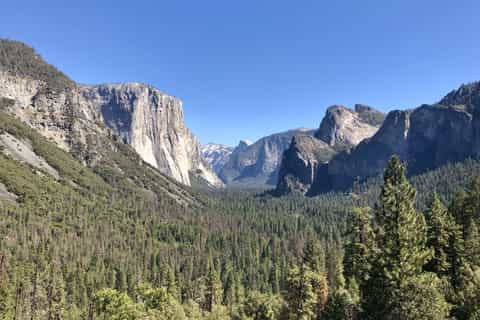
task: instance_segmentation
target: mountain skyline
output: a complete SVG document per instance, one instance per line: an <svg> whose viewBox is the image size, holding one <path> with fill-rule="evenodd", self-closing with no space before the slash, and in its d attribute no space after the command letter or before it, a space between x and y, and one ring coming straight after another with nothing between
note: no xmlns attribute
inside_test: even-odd
<svg viewBox="0 0 480 320"><path fill-rule="evenodd" d="M439 101L441 93L478 79L480 46L473 41L479 34L475 21L480 4L472 1L439 4L433 1L390 3L371 1L359 3L349 1L327 6L317 2L307 2L293 6L285 2L266 1L261 3L250 1L228 5L219 1L209 1L196 4L138 1L133 12L130 4L86 1L67 7L56 1L37 2L27 1L19 10L13 2L4 4L0 37L19 40L30 44L48 61L56 66L77 82L89 84L137 81L150 84L183 100L187 125L203 144L214 142L233 146L243 139L255 140L273 133L300 127L317 128L328 105L339 104L350 106L359 103L377 106L382 111L413 108L427 101ZM276 121L269 121L274 112Z"/></svg>
<svg viewBox="0 0 480 320"><path fill-rule="evenodd" d="M0 22L0 320L381 320L480 320L480 53L478 19L480 3L469 0L449 1L296 1L163 1L27 1L3 3Z"/></svg>

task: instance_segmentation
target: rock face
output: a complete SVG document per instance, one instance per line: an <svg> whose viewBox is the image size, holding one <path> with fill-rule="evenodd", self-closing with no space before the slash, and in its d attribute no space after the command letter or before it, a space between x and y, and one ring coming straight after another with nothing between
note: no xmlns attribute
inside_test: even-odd
<svg viewBox="0 0 480 320"><path fill-rule="evenodd" d="M56 142L60 147L77 155L87 162L95 162L97 155L97 149L110 148L102 138L106 136L108 131L102 124L102 118L91 102L84 98L77 86L73 85L66 86L58 91L52 89L47 82L20 75L14 75L10 72L0 70L0 97L9 99L14 102L8 109L19 118L37 130L44 136Z"/></svg>
<svg viewBox="0 0 480 320"><path fill-rule="evenodd" d="M318 176L323 175L328 163L336 154L350 149L376 133L385 116L380 112L370 107L362 105L356 105L354 111L343 106L336 105L328 108L319 128L312 137L304 136L296 136L288 149L284 153L275 194L282 195L296 192L308 195L317 193L319 189L323 190L323 186L318 184Z"/></svg>
<svg viewBox="0 0 480 320"><path fill-rule="evenodd" d="M215 172L219 174L223 167L228 161L234 149L234 148L226 146L221 144L209 143L209 144L201 146L201 151L204 158L210 165Z"/></svg>
<svg viewBox="0 0 480 320"><path fill-rule="evenodd" d="M461 86L458 90L451 92L437 104L429 105L424 105L412 110L390 112L378 132L370 138L362 141L355 147L337 154L327 163L318 168L314 180L306 194L313 195L332 190L345 190L352 187L355 182L361 182L369 178L380 175L383 171L392 155L396 154L407 163L408 174L413 176L446 164L464 160L470 157L476 158L480 156L480 82Z"/></svg>
<svg viewBox="0 0 480 320"><path fill-rule="evenodd" d="M185 126L181 101L147 85L135 83L113 85L83 86L78 85L38 56L33 49L19 42L4 40L0 40L0 98L7 98L12 101L5 110L13 114L64 149L74 154L86 164L93 164L102 157L107 157L114 147L111 141L112 131L135 149L144 161L149 163L163 173L187 185L191 185L191 178L195 177L212 186L219 187L224 185L202 157L199 142Z"/></svg>
<svg viewBox="0 0 480 320"><path fill-rule="evenodd" d="M139 83L123 83L92 86L83 86L81 90L85 98L93 103L102 116L106 125L115 132L126 142L132 146L143 159L163 173L187 185L191 185L191 175L195 176L205 181L212 186L219 187L223 185L202 156L199 142L193 134L185 127L183 115L182 103L179 99L169 96L150 86Z"/></svg>
<svg viewBox="0 0 480 320"><path fill-rule="evenodd" d="M299 192L303 194L307 194L315 180L319 170L336 152L329 144L312 136L298 135L293 138L289 148L284 152L276 192L280 194L285 194Z"/></svg>
<svg viewBox="0 0 480 320"><path fill-rule="evenodd" d="M262 138L251 144L242 140L234 150L228 160L219 173L220 178L224 181L227 186L234 187L244 187L264 188L276 185L283 153L288 148L293 137L298 134L305 135L312 135L314 131L306 129L297 129L275 134Z"/></svg>
<svg viewBox="0 0 480 320"><path fill-rule="evenodd" d="M348 149L356 145L367 137L371 137L378 129L379 124L369 120L368 114L374 115L378 114L382 115L381 113L367 106L357 105L354 111L342 106L335 105L328 108L325 116L321 123L320 127L315 134L316 138L325 142L336 149Z"/></svg>

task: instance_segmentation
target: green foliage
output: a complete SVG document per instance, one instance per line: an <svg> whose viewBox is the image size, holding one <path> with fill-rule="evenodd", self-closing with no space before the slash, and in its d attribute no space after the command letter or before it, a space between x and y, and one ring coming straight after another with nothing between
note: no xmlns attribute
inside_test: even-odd
<svg viewBox="0 0 480 320"><path fill-rule="evenodd" d="M372 222L372 216L369 208L355 208L351 214L348 222L347 237L345 247L344 272L346 278L356 282L357 284L362 285L369 279L369 275L371 271L371 259L373 254L376 249L374 228Z"/></svg>
<svg viewBox="0 0 480 320"><path fill-rule="evenodd" d="M449 310L446 300L452 305L451 314L460 319L474 318L478 313L479 297L478 263L479 187L474 183L454 200L447 211L441 206L440 199L447 203L452 189L430 187L442 179L435 172L411 179L420 190L438 190L439 196L426 210L427 227L418 209L425 206L422 200L415 202L415 192L404 176L401 164L393 162L387 171L382 192L358 190L359 201L345 194L332 193L309 199L293 197L278 199L249 192L229 191L215 193L194 191L177 184L142 162L131 148L116 140L111 154L88 167L16 119L0 112L0 132L7 132L30 143L34 151L60 173L58 180L44 172L0 154L0 182L19 197L16 202L0 201L0 319L103 319L309 319L349 319L373 311L368 316L391 315L412 310L428 319L435 307L441 315ZM470 160L463 164L439 169L457 190L465 186L463 177L476 170L476 162ZM372 194L380 195L380 202L375 211L365 207L351 210L356 203L368 202ZM347 231L345 250L342 235Z"/></svg>
<svg viewBox="0 0 480 320"><path fill-rule="evenodd" d="M452 233L455 229L455 222L444 206L441 202L436 193L434 193L430 204L425 214L425 216L427 223L427 246L434 249L434 256L425 267L426 270L433 272L440 276L446 276L449 272L449 259L448 254L451 250L450 246L452 242Z"/></svg>
<svg viewBox="0 0 480 320"><path fill-rule="evenodd" d="M242 313L247 319L256 320L274 320L279 319L284 306L282 301L280 297L274 295L264 294L257 291L252 291L248 296L245 301L242 305Z"/></svg>
<svg viewBox="0 0 480 320"><path fill-rule="evenodd" d="M286 288L284 294L287 306L286 313L287 319L309 320L314 319L322 312L325 307L328 297L328 285L324 274L313 271L304 262L299 266L293 266L288 274Z"/></svg>
<svg viewBox="0 0 480 320"><path fill-rule="evenodd" d="M46 83L48 88L55 91L60 91L73 86L74 82L53 66L47 63L30 47L20 42L8 40L0 39L0 71L6 71L15 76L30 78L41 81Z"/></svg>
<svg viewBox="0 0 480 320"><path fill-rule="evenodd" d="M320 319L331 320L347 320L356 319L357 312L355 303L349 293L349 292L343 289L340 289L333 292L329 299L324 311L322 313Z"/></svg>
<svg viewBox="0 0 480 320"><path fill-rule="evenodd" d="M416 192L407 180L405 174L405 168L397 157L392 157L384 173L384 182L375 212L375 216L378 223L375 230L375 252L371 255L372 267L365 283L362 287L363 308L364 314L371 318L394 319L431 319L434 315L434 310L442 319L448 311L444 298L440 293L439 282L436 274L431 274L428 283L424 280L427 275L423 273L423 268L432 257L432 252L427 246L426 226L424 217L416 211L414 204ZM427 290L430 294L419 298L418 294ZM414 311L419 305L425 305L425 310ZM418 303L417 299L424 299ZM426 283L430 287L425 287Z"/></svg>
<svg viewBox="0 0 480 320"><path fill-rule="evenodd" d="M447 319L449 314L450 308L449 304L446 302L445 297L440 289L441 285L439 278L434 273L425 273L413 278L408 278L402 285L401 290L396 291L393 297L395 302L385 319L414 320L420 319L431 320L440 320Z"/></svg>
<svg viewBox="0 0 480 320"><path fill-rule="evenodd" d="M103 289L96 294L94 299L95 301L96 309L99 315L109 320L134 320L139 318L139 314L137 309L131 298L125 293L119 292L113 289Z"/></svg>

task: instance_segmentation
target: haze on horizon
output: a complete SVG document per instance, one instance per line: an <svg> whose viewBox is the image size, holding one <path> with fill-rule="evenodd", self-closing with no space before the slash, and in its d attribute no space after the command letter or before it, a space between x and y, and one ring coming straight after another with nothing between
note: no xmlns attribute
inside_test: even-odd
<svg viewBox="0 0 480 320"><path fill-rule="evenodd" d="M66 5L64 1L48 0L42 2L24 1L20 9L13 1L2 5L0 37L23 41L33 46L47 61L56 66L77 82L88 83L139 81L151 84L163 91L183 99L187 124L203 143L214 142L235 146L240 139L255 140L266 135L299 127L316 128L328 105L364 103L386 111L396 108L408 108L437 101L445 94L466 82L480 80L480 30L477 25L480 3L476 1L437 2L432 0L420 1L341 1L326 4L319 1L258 1L248 0L239 2L211 1L194 2L190 1L84 1Z"/></svg>

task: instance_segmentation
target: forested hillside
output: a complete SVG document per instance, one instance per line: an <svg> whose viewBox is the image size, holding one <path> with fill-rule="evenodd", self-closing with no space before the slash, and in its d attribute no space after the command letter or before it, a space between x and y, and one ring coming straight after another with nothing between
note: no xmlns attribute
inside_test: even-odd
<svg viewBox="0 0 480 320"><path fill-rule="evenodd" d="M230 319L234 320L447 319L471 320L480 319L480 183L480 160L472 159L446 165L420 175L408 175L403 163L396 157L392 158L383 176L364 181L345 192L331 192L311 198L291 196L276 199L268 192L201 189L198 177L192 176L192 187L180 184L142 160L141 156L117 134L108 129L74 82L39 57L29 47L17 42L6 41L0 47L0 71L5 73L0 100L0 320L135 320ZM369 117L362 120L379 124L382 119Z"/></svg>
<svg viewBox="0 0 480 320"><path fill-rule="evenodd" d="M0 181L16 199L0 200L0 319L378 319L444 319L448 313L459 319L475 319L479 302L478 261L479 183L469 185L473 175L480 173L480 163L474 160L441 168L410 180L419 192L414 210L414 192L403 177L401 165L397 164L386 174L385 182L377 180L356 187L353 193L332 193L313 198L293 197L273 198L266 194L227 191L212 193L189 190L161 176L138 159L122 141L117 143L118 153L112 153L111 162L101 162L90 169L14 118L0 112L0 134L8 133L24 140L58 172L58 178L0 152ZM400 252L407 257L388 251L391 241L406 241ZM396 226L392 214L401 214L396 208L405 209L404 223ZM429 205L434 189L446 205L452 203L446 212L439 200ZM379 287L391 293L380 300L371 289ZM413 263L407 274L396 272L406 263ZM382 309L372 308L372 300L382 304ZM428 227L420 227L424 218L420 213L424 211ZM375 202L379 204L373 211L365 207ZM393 238L385 238L385 228ZM387 273L373 272L380 267ZM455 197L462 188L468 191Z"/></svg>

